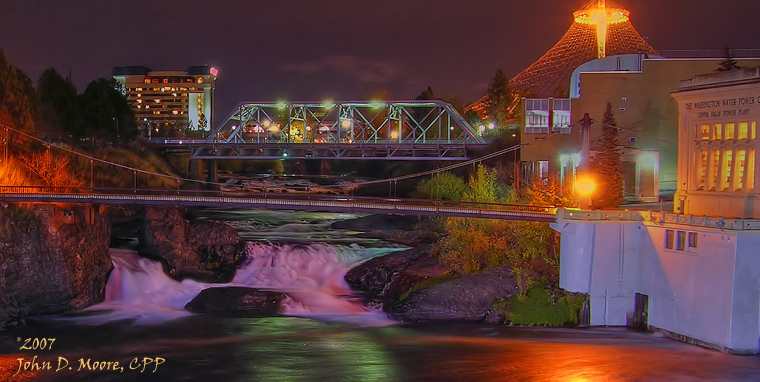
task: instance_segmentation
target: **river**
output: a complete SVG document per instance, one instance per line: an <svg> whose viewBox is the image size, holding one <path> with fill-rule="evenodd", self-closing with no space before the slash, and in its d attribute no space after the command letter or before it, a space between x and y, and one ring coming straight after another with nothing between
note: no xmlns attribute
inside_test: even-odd
<svg viewBox="0 0 760 382"><path fill-rule="evenodd" d="M222 317L190 314L181 308L207 285L190 281L176 282L163 275L158 265L124 250L112 250L115 269L108 283L105 302L75 314L31 319L26 327L0 332L0 381L464 381L760 381L760 356L734 356L677 342L658 335L617 328L538 328L464 324L400 324L362 305L341 279L346 269L366 259L403 248L373 239L359 239L349 232L328 229L330 222L350 215L287 212L205 212L203 217L229 221L249 243L250 262L240 269L232 284L286 291L290 296L283 316L259 318Z"/></svg>

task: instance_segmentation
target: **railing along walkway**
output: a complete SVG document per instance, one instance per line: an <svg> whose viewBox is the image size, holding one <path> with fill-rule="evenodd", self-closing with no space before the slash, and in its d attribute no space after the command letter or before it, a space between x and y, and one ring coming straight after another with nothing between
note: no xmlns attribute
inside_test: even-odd
<svg viewBox="0 0 760 382"><path fill-rule="evenodd" d="M327 195L284 193L285 194L210 191L115 189L94 189L90 192L76 192L90 189L71 189L65 190L35 187L0 187L0 202L43 202L68 203L163 205L197 206L223 208L300 210L309 211L367 213L461 217L550 222L556 221L555 209L551 207L515 204L478 203L392 198L358 197L343 195Z"/></svg>

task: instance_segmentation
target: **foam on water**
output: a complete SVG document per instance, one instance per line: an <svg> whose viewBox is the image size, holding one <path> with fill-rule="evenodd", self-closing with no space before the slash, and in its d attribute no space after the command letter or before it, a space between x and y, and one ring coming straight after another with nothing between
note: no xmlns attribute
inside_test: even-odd
<svg viewBox="0 0 760 382"><path fill-rule="evenodd" d="M239 286L283 292L290 297L284 301L284 314L327 320L350 322L365 326L380 326L394 323L382 313L364 307L344 281L344 276L351 265L380 254L378 248L366 253L365 248L335 247L324 244L299 245L258 243L248 243L246 263L238 269L232 282L225 284L208 284L187 279L180 282L172 279L164 274L160 263L141 257L132 251L111 249L114 268L107 283L105 301L85 310L96 314L72 318L77 322L85 324L101 324L108 321L124 319L135 319L135 324L156 324L171 319L190 315L183 307L204 289L214 287Z"/></svg>

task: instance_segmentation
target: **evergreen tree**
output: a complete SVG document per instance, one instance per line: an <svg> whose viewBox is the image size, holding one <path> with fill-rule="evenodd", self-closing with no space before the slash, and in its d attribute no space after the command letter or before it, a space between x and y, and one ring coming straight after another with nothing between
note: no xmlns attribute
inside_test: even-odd
<svg viewBox="0 0 760 382"><path fill-rule="evenodd" d="M595 192L592 198L593 206L600 209L609 208L617 208L623 201L623 180L621 158L620 152L618 150L618 128L610 103L608 103L606 109L603 120L602 134L599 140L599 149L595 158L592 164L592 169L597 187Z"/></svg>
<svg viewBox="0 0 760 382"><path fill-rule="evenodd" d="M719 66L715 71L729 71L739 69L743 69L738 64L736 60L731 56L731 51L729 47L725 47L725 59L718 64Z"/></svg>
<svg viewBox="0 0 760 382"><path fill-rule="evenodd" d="M137 123L134 113L126 98L118 88L115 80L111 79L100 78L90 83L80 97L81 107L83 111L82 118L86 134L92 137L100 138L105 141L116 142L117 140L129 142L138 137Z"/></svg>
<svg viewBox="0 0 760 382"><path fill-rule="evenodd" d="M55 69L49 68L41 74L38 81L37 92L39 107L38 131L50 137L61 136L81 137L83 133L81 129L80 112L76 89L70 79L64 79Z"/></svg>
<svg viewBox="0 0 760 382"><path fill-rule="evenodd" d="M513 101L512 92L509 86L508 80L502 69L497 69L488 86L486 94L486 111L490 123L494 123L501 128L506 128L509 117L509 109Z"/></svg>
<svg viewBox="0 0 760 382"><path fill-rule="evenodd" d="M31 133L35 131L34 118L36 111L36 97L34 88L30 79L20 70L10 65L6 59L2 51L0 49L0 122L8 124L14 127L25 131Z"/></svg>

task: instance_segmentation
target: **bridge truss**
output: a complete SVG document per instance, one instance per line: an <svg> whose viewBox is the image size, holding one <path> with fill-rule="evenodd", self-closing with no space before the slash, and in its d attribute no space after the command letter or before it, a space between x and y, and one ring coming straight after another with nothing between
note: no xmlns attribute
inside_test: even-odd
<svg viewBox="0 0 760 382"><path fill-rule="evenodd" d="M484 148L486 143L477 131L450 104L440 101L427 101L340 102L318 103L240 103L206 140L188 142L194 159L377 159L388 160L470 160L477 150Z"/></svg>

